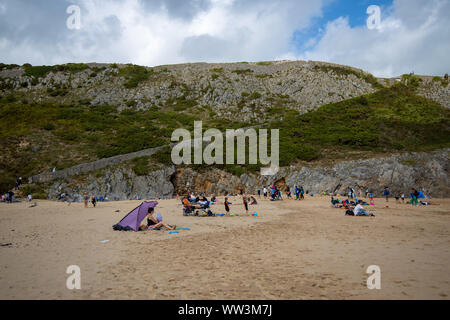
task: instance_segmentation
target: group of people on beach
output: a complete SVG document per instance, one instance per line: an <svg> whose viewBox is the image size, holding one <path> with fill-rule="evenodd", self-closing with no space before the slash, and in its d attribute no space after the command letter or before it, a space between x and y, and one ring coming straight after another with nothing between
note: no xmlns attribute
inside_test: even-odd
<svg viewBox="0 0 450 320"><path fill-rule="evenodd" d="M264 199L268 199L268 198L272 201L283 200L283 196L282 195L283 193L281 189L275 185L274 185L270 187L264 186L262 189L262 191ZM304 199L304 195L305 193L303 188L304 187L295 185L293 189L294 191L294 195L296 198L296 200L302 200ZM288 199L293 199L292 194L292 192L290 186L286 186L285 190L287 198ZM261 189L258 189L257 192L259 198L261 199ZM270 191L270 195L269 197L269 193Z"/></svg>
<svg viewBox="0 0 450 320"><path fill-rule="evenodd" d="M95 209L97 202L97 197L94 195L88 196L88 194L86 191L83 196L84 207L87 208L89 203L90 201Z"/></svg>
<svg viewBox="0 0 450 320"><path fill-rule="evenodd" d="M202 194L196 196L193 192L189 192L187 195L182 198L183 210L184 215L211 216L216 216L211 210L211 205L219 204L216 196L212 195L210 201L203 192ZM255 197L247 195L243 190L240 190L240 196L242 199L242 203L244 207L245 214L250 216L249 209L249 205L257 205L258 203ZM231 213L230 207L233 203L229 201L229 197L233 197L238 195L230 193L225 196L223 204L226 216L230 216L239 215ZM200 210L203 214L199 214Z"/></svg>
<svg viewBox="0 0 450 320"><path fill-rule="evenodd" d="M363 216L374 216L374 214L367 212L363 205L370 205L361 199L358 199L355 194L353 188L349 187L348 195L347 200L340 201L340 200L334 198L334 194L332 193L331 203L333 207L338 208L346 209L346 215ZM423 199L425 191L423 188L423 192L419 192L415 187L411 189L410 197L411 199L409 203L414 206L416 206L420 203L422 205L427 205L432 204L429 202L423 202L418 200L422 195ZM383 195L388 203L389 202L390 192L389 187L385 187L383 191ZM366 198L370 199L372 206L373 204L374 197L368 187L365 193ZM394 197L399 204L401 198L402 203L405 203L405 194L403 193Z"/></svg>

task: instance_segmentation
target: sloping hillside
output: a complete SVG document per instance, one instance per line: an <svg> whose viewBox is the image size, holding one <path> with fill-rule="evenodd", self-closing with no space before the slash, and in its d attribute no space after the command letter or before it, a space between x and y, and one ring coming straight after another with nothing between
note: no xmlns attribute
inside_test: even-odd
<svg viewBox="0 0 450 320"><path fill-rule="evenodd" d="M237 128L260 124L266 127L280 128L281 165L285 166L302 161L318 161L334 159L358 158L401 151L423 151L449 147L449 110L420 95L444 102L449 85L444 79L425 81L415 77L405 76L402 82L385 88L372 76L357 69L323 63L298 61L225 64L192 64L147 68L128 65L78 64L44 67L0 65L0 121L1 173L0 190L7 190L18 176L26 177L55 168L59 170L78 164L167 144L174 129L181 128L193 129L194 120L204 120L204 128ZM257 170L259 166L226 166L221 168L238 175ZM167 150L156 155L157 161L167 164Z"/></svg>

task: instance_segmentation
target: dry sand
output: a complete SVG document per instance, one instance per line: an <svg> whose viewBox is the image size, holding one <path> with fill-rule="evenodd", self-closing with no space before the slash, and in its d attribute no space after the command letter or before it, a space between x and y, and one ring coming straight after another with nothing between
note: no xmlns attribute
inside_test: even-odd
<svg viewBox="0 0 450 320"><path fill-rule="evenodd" d="M0 243L13 245L0 247L0 299L297 299L450 299L450 199L434 199L439 205L414 208L391 200L387 210L385 200L375 200L376 218L346 217L343 210L331 208L329 197L308 197L303 201L290 200L279 202L262 201L250 210L259 212L259 217L244 217L241 200L232 198L232 212L239 213L240 217L217 217L211 218L183 217L179 200L162 200L156 211L162 213L165 221L192 230L170 235L168 231L128 232L113 231L112 226L141 202L134 201L99 203L98 207L85 209L83 204L73 204L39 201L37 207L29 208L30 203L0 204ZM81 269L81 290L67 290L66 285L66 267L77 264ZM371 265L378 265L381 269L381 290L368 290L366 268ZM215 212L223 212L223 205L213 207Z"/></svg>

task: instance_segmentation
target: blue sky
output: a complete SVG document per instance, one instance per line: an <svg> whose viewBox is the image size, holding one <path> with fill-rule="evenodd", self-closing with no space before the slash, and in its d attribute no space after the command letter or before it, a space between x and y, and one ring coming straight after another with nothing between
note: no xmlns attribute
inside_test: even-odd
<svg viewBox="0 0 450 320"><path fill-rule="evenodd" d="M47 0L43 1L27 0L0 0L0 62L21 64L46 65L74 62L107 62L132 63L149 66L193 62L226 62L280 60L312 60L325 61L358 67L379 76L390 77L413 71L419 74L441 75L450 71L450 39L450 0L204 0ZM381 6L381 23L376 30L369 30L366 25L367 15L366 10L371 5ZM76 5L80 10L80 29L68 29L66 23L69 15L65 10L71 5Z"/></svg>
<svg viewBox="0 0 450 320"><path fill-rule="evenodd" d="M393 1L391 0L362 0L358 1L350 0L331 0L325 4L322 10L322 15L314 18L311 26L306 29L294 32L292 39L292 43L297 50L301 51L308 40L312 38L320 37L328 23L337 19L340 17L348 17L350 27L365 26L368 16L366 12L367 8L372 5L378 5L381 9L381 16L383 19L383 13L385 14L390 11Z"/></svg>

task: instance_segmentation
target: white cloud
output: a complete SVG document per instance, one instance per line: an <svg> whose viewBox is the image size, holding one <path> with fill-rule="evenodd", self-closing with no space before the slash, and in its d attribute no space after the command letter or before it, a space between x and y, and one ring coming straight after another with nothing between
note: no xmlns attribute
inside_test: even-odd
<svg viewBox="0 0 450 320"><path fill-rule="evenodd" d="M199 9L188 16L174 16L173 8L186 2L173 0L159 3L155 0L151 5L141 0L95 0L73 0L65 4L78 4L81 8L82 30L59 30L57 41L39 41L39 35L30 30L14 37L22 41L13 41L5 34L7 41L0 45L0 51L3 59L17 63L47 64L77 61L118 62L129 62L146 65L152 65L200 61L242 61L269 60L289 50L291 45L291 38L296 29L309 27L312 17L321 15L322 1L274 0L215 0L207 1L190 0L194 8L196 4ZM58 28L62 26L68 16L62 7ZM16 29L24 27L18 25Z"/></svg>
<svg viewBox="0 0 450 320"><path fill-rule="evenodd" d="M114 62L153 65L203 61L211 62L224 61L253 61L283 59L322 60L359 67L380 76L391 76L413 71L426 74L442 74L449 71L450 33L450 0L394 0L393 7L383 10L381 26L378 30L368 30L366 26L350 27L348 20L342 17L328 23L318 35L304 41L304 53L293 46L293 35L300 30L302 35L313 26L313 18L321 17L323 7L332 0L311 1L307 0L77 0L48 0L41 2L26 0L0 0L0 12L4 12L0 21L0 58L2 62L11 63L54 64L72 62ZM81 6L82 30L70 30L66 28L67 8L71 3Z"/></svg>
<svg viewBox="0 0 450 320"><path fill-rule="evenodd" d="M301 59L320 60L359 67L380 76L390 77L413 71L417 74L429 74L442 75L450 70L450 60L448 56L450 52L450 22L448 18L450 14L450 0L433 0L429 1L417 0L395 0L393 5L388 12L383 15L380 28L376 30L369 30L366 26L350 27L347 19L341 17L328 23L325 31L319 42L311 49L303 53L283 55Z"/></svg>

